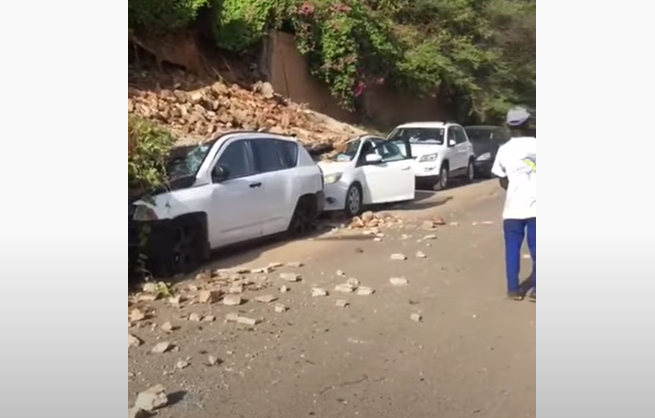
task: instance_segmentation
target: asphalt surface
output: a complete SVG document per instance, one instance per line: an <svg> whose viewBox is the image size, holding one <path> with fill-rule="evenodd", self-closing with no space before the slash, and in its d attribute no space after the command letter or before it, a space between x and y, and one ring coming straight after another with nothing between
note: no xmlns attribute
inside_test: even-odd
<svg viewBox="0 0 655 418"><path fill-rule="evenodd" d="M128 402L131 406L138 392L158 383L166 386L171 404L157 412L157 417L213 418L354 417L387 418L534 417L536 412L536 311L534 303L505 300L500 222L502 196L494 182L487 182L436 194L422 192L415 203L383 209L403 218L402 227L381 230L383 237L338 229L307 240L258 247L219 259L211 268L258 268L273 262L303 262L300 268L284 267L267 275L268 288L242 294L249 301L238 307L196 304L174 310L161 300L142 305L152 316L127 331L143 340L142 346L128 349ZM353 277L376 291L370 296L337 293L333 287ZM262 321L252 328L222 321L230 311ZM432 231L423 230L423 221L439 214L449 224ZM172 341L178 348L162 355L149 352L159 341ZM295 272L303 275L300 283L284 283L278 272ZM193 322L186 319L192 313L216 316L215 322ZM269 304L252 301L256 295L273 294L280 299ZM156 328L167 320L180 328L169 334ZM322 287L330 293L324 297L311 297L312 287ZM405 277L407 286L392 286L389 277ZM390 260L391 253L406 254L406 261ZM276 302L288 306L286 313L274 312ZM351 303L346 309L335 306L337 298ZM219 359L219 364L208 366L209 354ZM291 288L287 294L277 291L282 284ZM183 370L176 367L181 359L189 364ZM422 316L419 323L409 318L413 313ZM428 258L416 258L417 251L423 252ZM195 286L192 280L177 286ZM345 277L336 276L337 270L343 270ZM529 260L525 260L525 271L529 272ZM427 235L436 235L436 239L423 239Z"/></svg>

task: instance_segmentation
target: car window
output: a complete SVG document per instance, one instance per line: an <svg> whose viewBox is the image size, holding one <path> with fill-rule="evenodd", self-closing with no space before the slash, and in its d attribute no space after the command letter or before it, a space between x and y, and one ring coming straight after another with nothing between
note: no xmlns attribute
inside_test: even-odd
<svg viewBox="0 0 655 418"><path fill-rule="evenodd" d="M401 140L405 139L412 143L422 143L443 145L444 136L444 128L425 128L419 127L417 128L397 128L388 136L387 140L394 140L398 139Z"/></svg>
<svg viewBox="0 0 655 418"><path fill-rule="evenodd" d="M376 149L377 153L381 156L384 162L390 162L402 160L406 158L406 152L404 153L399 144L403 144L404 148L404 141L375 141L376 145Z"/></svg>
<svg viewBox="0 0 655 418"><path fill-rule="evenodd" d="M290 141L277 141L280 147L281 159L282 164L285 169L297 167L298 157L298 144Z"/></svg>
<svg viewBox="0 0 655 418"><path fill-rule="evenodd" d="M232 179L247 176L254 173L250 160L250 152L247 141L241 139L240 141L234 142L228 145L219 158L218 163L227 173L228 179Z"/></svg>
<svg viewBox="0 0 655 418"><path fill-rule="evenodd" d="M287 168L283 159L283 149L279 141L272 139L257 139L251 141L253 148L253 153L255 165L257 172L263 173L281 170Z"/></svg>
<svg viewBox="0 0 655 418"><path fill-rule="evenodd" d="M455 134L455 127L449 127L447 131L447 143L449 144L451 140L453 141L457 141Z"/></svg>
<svg viewBox="0 0 655 418"><path fill-rule="evenodd" d="M362 143L360 153L357 164L360 165L364 163L366 159L366 155L370 154L375 152L375 148L370 140L364 140Z"/></svg>
<svg viewBox="0 0 655 418"><path fill-rule="evenodd" d="M453 126L455 127L450 128L454 130L455 139L458 144L460 144L466 142L468 138L465 132L462 127L457 126Z"/></svg>

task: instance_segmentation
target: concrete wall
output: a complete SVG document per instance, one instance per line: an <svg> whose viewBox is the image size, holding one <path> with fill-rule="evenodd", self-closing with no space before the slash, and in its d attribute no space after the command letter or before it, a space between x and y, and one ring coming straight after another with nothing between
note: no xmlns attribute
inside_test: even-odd
<svg viewBox="0 0 655 418"><path fill-rule="evenodd" d="M309 72L304 58L298 50L293 35L280 32L271 32L266 40L260 59L260 67L276 91L298 103L306 103L310 109L320 112L344 122L355 123L361 120L362 116L380 126L389 127L408 121L431 120L442 120L448 116L446 110L441 104L437 97L419 99L384 86L368 88L363 97L363 115L356 115L340 107L337 100L331 96L328 86L313 77Z"/></svg>

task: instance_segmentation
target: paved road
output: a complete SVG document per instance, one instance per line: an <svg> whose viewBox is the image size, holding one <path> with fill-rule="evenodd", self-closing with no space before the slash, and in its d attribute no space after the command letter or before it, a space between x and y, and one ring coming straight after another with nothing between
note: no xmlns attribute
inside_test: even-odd
<svg viewBox="0 0 655 418"><path fill-rule="evenodd" d="M488 182L434 195L427 193L409 209L393 209L394 214L405 216L404 227L385 231L380 241L346 231L335 231L310 240L265 247L221 260L214 267L260 267L272 262L303 261L302 268L285 267L279 270L302 273L302 282L288 284L292 291L282 294L276 290L282 283L277 272L267 275L271 288L243 293L245 298L274 293L280 300L269 305L251 300L239 307L196 304L176 310L159 301L148 305L157 310L151 320L128 331L144 340L143 346L129 349L128 402L133 403L136 393L158 382L167 388L174 404L159 411L158 417L213 418L353 417L388 418L533 417L536 410L535 356L536 306L528 302L514 302L503 299L502 256L500 225L497 221L502 203L495 184ZM335 275L338 269L376 291L372 296L342 295L332 289L346 279ZM221 321L228 312L238 312L264 321L250 329ZM437 213L459 226L446 225L433 232L422 230L422 221ZM149 352L155 343L165 340L176 343L180 351L156 355ZM191 312L218 317L214 323L192 322L185 319ZM181 327L169 335L147 323L159 324L168 321ZM311 298L311 288L318 286L331 291L328 297ZM394 288L388 280L393 276L405 277L410 284ZM290 308L286 313L275 313L272 306L279 301ZM208 354L220 358L222 363L213 367L206 365ZM407 254L407 261L390 261L391 253ZM350 301L348 309L335 307L337 298ZM188 359L189 367L176 370L176 361ZM424 321L417 323L409 319L412 313L420 313ZM424 260L415 257L417 250L428 255ZM423 240L427 234L435 234L437 239ZM436 205L449 196L447 203Z"/></svg>

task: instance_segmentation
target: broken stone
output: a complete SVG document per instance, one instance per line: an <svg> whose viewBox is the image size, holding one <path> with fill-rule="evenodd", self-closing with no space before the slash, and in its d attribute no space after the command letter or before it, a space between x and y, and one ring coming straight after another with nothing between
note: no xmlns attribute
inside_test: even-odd
<svg viewBox="0 0 655 418"><path fill-rule="evenodd" d="M217 302L220 298L221 295L220 291L214 290L204 290L199 293L198 299L200 303L209 303L209 304Z"/></svg>
<svg viewBox="0 0 655 418"><path fill-rule="evenodd" d="M164 322L159 328L168 333L174 331L175 327L170 323L172 322Z"/></svg>
<svg viewBox="0 0 655 418"><path fill-rule="evenodd" d="M245 325L252 326L253 326L259 323L260 321L256 319L251 318L242 316L240 316L237 314L231 313L226 315L226 321L230 322L234 322Z"/></svg>
<svg viewBox="0 0 655 418"><path fill-rule="evenodd" d="M295 268L300 268L304 266L305 265L301 262L297 262L298 261L294 262L290 262L286 264L288 267Z"/></svg>
<svg viewBox="0 0 655 418"><path fill-rule="evenodd" d="M459 226L459 222L450 222L450 224L448 225L456 227Z"/></svg>
<svg viewBox="0 0 655 418"><path fill-rule="evenodd" d="M381 242L382 240L381 238L377 237L372 240L376 242Z"/></svg>
<svg viewBox="0 0 655 418"><path fill-rule="evenodd" d="M208 357L208 363L210 366L214 366L218 364L219 363L219 359L217 357L210 355Z"/></svg>
<svg viewBox="0 0 655 418"><path fill-rule="evenodd" d="M171 297L168 300L168 301L171 306L178 308L181 306L181 301L182 303L183 299L181 295L177 295L179 296Z"/></svg>
<svg viewBox="0 0 655 418"><path fill-rule="evenodd" d="M294 273L282 272L284 273L280 273L280 278L288 282L297 282L299 281L301 277L299 274Z"/></svg>
<svg viewBox="0 0 655 418"><path fill-rule="evenodd" d="M288 290L290 290L288 286L284 285L282 286L281 286L279 290L280 290L281 293L286 293L290 291Z"/></svg>
<svg viewBox="0 0 655 418"><path fill-rule="evenodd" d="M372 288L364 286L360 286L357 290L357 295L364 296L368 296L373 294L374 292L374 290Z"/></svg>
<svg viewBox="0 0 655 418"><path fill-rule="evenodd" d="M395 286L403 286L408 285L408 281L406 278L402 277L393 277L391 278L390 279L390 283Z"/></svg>
<svg viewBox="0 0 655 418"><path fill-rule="evenodd" d="M268 268L273 269L278 268L283 266L284 264L280 262L271 262L270 264L269 262Z"/></svg>
<svg viewBox="0 0 655 418"><path fill-rule="evenodd" d="M312 288L312 292L311 296L314 297L323 297L328 295L328 292L325 290L321 288Z"/></svg>
<svg viewBox="0 0 655 418"><path fill-rule="evenodd" d="M143 392L139 393L135 402L134 408L140 409L145 411L152 412L165 406L168 404L168 398L165 391L164 386L160 384L149 388Z"/></svg>
<svg viewBox="0 0 655 418"><path fill-rule="evenodd" d="M128 333L128 349L132 347L137 347L141 345L142 344L142 340L141 340L137 337L133 335Z"/></svg>
<svg viewBox="0 0 655 418"><path fill-rule="evenodd" d="M337 270L336 273L337 276L345 276L345 273L341 270Z"/></svg>
<svg viewBox="0 0 655 418"><path fill-rule="evenodd" d="M415 322L421 322L422 320L422 318L421 314L417 313L414 313L410 315L410 319Z"/></svg>
<svg viewBox="0 0 655 418"><path fill-rule="evenodd" d="M427 258L427 255L421 251L417 251L415 256L417 257L415 258L419 258L424 259L422 258Z"/></svg>
<svg viewBox="0 0 655 418"><path fill-rule="evenodd" d="M157 344L153 347L152 352L152 353L157 354L161 354L165 353L173 348L175 346L171 343L166 341Z"/></svg>
<svg viewBox="0 0 655 418"><path fill-rule="evenodd" d="M441 217L439 216L435 216L432 221L434 226L439 226L446 225L446 221Z"/></svg>
<svg viewBox="0 0 655 418"><path fill-rule="evenodd" d="M202 321L205 322L214 322L215 320L215 316L211 315L206 315L208 316L203 317Z"/></svg>
<svg viewBox="0 0 655 418"><path fill-rule="evenodd" d="M337 292L344 293L350 293L354 291L355 289L355 287L354 287L348 283L343 283L345 284L340 284L336 286L335 286L334 290Z"/></svg>
<svg viewBox="0 0 655 418"><path fill-rule="evenodd" d="M132 407L134 408L128 408L128 418L147 418L151 416L152 415L148 412L136 407Z"/></svg>
<svg viewBox="0 0 655 418"><path fill-rule="evenodd" d="M189 362L188 362L184 360L179 360L176 364L176 368L181 370L186 368L190 365Z"/></svg>
<svg viewBox="0 0 655 418"><path fill-rule="evenodd" d="M254 300L258 302L265 303L270 303L278 299L276 296L268 294L269 295L264 295L255 297Z"/></svg>
<svg viewBox="0 0 655 418"><path fill-rule="evenodd" d="M148 283L144 283L142 287L143 292L148 293L157 293L157 286L155 283L151 282L146 282Z"/></svg>
<svg viewBox="0 0 655 418"><path fill-rule="evenodd" d="M359 280L355 278L349 278L346 283L354 288L357 288L360 284Z"/></svg>
<svg viewBox="0 0 655 418"><path fill-rule="evenodd" d="M437 239L437 236L434 234L428 234L423 237L423 240L433 240Z"/></svg>
<svg viewBox="0 0 655 418"><path fill-rule="evenodd" d="M251 269L244 268L240 268L236 270L236 274L240 275L245 274L249 274L251 271Z"/></svg>
<svg viewBox="0 0 655 418"><path fill-rule="evenodd" d="M267 266L269 267L265 267L251 270L252 273L259 274L267 274L273 271L274 269L273 267Z"/></svg>
<svg viewBox="0 0 655 418"><path fill-rule="evenodd" d="M226 295L223 299L223 304L227 306L237 306L242 304L242 299L240 296L232 294L228 294L230 295Z"/></svg>
<svg viewBox="0 0 655 418"><path fill-rule="evenodd" d="M199 314L195 313L191 313L188 318L189 321L195 322L199 322L203 319L202 318Z"/></svg>
<svg viewBox="0 0 655 418"><path fill-rule="evenodd" d="M349 306L349 302L345 300L339 299L341 300L337 300L335 304L336 306L341 308L345 308Z"/></svg>
<svg viewBox="0 0 655 418"><path fill-rule="evenodd" d="M144 319L146 317L144 313L138 309L136 309L136 308L132 310L130 314L130 320L134 322L140 321Z"/></svg>
<svg viewBox="0 0 655 418"><path fill-rule="evenodd" d="M141 294L139 295L138 296L138 301L145 302L152 302L158 299L159 294Z"/></svg>
<svg viewBox="0 0 655 418"><path fill-rule="evenodd" d="M403 254L399 253L395 253L390 256L390 260L401 261L407 260L407 257Z"/></svg>
<svg viewBox="0 0 655 418"><path fill-rule="evenodd" d="M285 305L281 304L276 304L274 308L275 312L278 313L282 313L286 312L288 308Z"/></svg>
<svg viewBox="0 0 655 418"><path fill-rule="evenodd" d="M228 293L231 294L238 294L243 293L244 289L243 285L239 284L237 285L233 285L229 288Z"/></svg>

